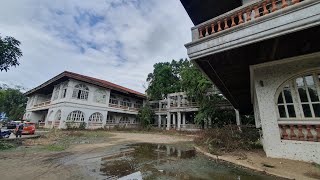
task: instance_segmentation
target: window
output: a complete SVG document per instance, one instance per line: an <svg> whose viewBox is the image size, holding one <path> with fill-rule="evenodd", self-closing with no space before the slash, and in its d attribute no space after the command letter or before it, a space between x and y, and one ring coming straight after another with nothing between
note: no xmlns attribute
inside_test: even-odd
<svg viewBox="0 0 320 180"><path fill-rule="evenodd" d="M130 124L130 119L127 117L121 117L120 121L118 122L121 124Z"/></svg>
<svg viewBox="0 0 320 180"><path fill-rule="evenodd" d="M89 122L102 122L103 118L103 115L100 113L97 112L93 114L89 117Z"/></svg>
<svg viewBox="0 0 320 180"><path fill-rule="evenodd" d="M68 84L66 83L63 85L62 86L61 98L65 98L66 97Z"/></svg>
<svg viewBox="0 0 320 180"><path fill-rule="evenodd" d="M110 95L110 98L109 103L112 104L118 104L118 100L117 99L114 95Z"/></svg>
<svg viewBox="0 0 320 180"><path fill-rule="evenodd" d="M56 86L54 91L53 100L54 100L58 99L60 90L60 86Z"/></svg>
<svg viewBox="0 0 320 180"><path fill-rule="evenodd" d="M55 116L54 120L56 121L60 121L61 119L61 111L60 110L56 112L58 113L55 114Z"/></svg>
<svg viewBox="0 0 320 180"><path fill-rule="evenodd" d="M106 102L106 95L105 91L101 90L96 90L95 93L94 98L95 102L100 103L101 103L105 104Z"/></svg>
<svg viewBox="0 0 320 180"><path fill-rule="evenodd" d="M299 119L303 118L307 119L314 118L320 118L320 95L319 97L320 91L320 73L311 73L304 76L301 76L289 81L288 83L283 86L282 90L279 95L277 101L278 112L280 118L299 118Z"/></svg>
<svg viewBox="0 0 320 180"><path fill-rule="evenodd" d="M120 102L120 104L121 106L130 107L132 106L132 104L128 98L124 98L123 101Z"/></svg>
<svg viewBox="0 0 320 180"><path fill-rule="evenodd" d="M80 111L74 111L72 112L68 115L67 120L69 122L84 122L84 113Z"/></svg>
<svg viewBox="0 0 320 180"><path fill-rule="evenodd" d="M115 122L115 117L112 115L107 115L107 119L106 123L109 124L114 124Z"/></svg>
<svg viewBox="0 0 320 180"><path fill-rule="evenodd" d="M73 93L72 97L75 98L83 100L88 100L89 90L90 89L86 86L82 84L77 84L79 85L76 85L73 91Z"/></svg>

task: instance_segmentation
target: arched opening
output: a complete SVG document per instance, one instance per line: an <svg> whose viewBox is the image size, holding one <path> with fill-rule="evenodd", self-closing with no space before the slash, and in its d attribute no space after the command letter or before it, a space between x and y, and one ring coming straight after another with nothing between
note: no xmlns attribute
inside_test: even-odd
<svg viewBox="0 0 320 180"><path fill-rule="evenodd" d="M74 111L70 113L67 117L67 122L84 122L84 113L80 111Z"/></svg>
<svg viewBox="0 0 320 180"><path fill-rule="evenodd" d="M102 123L103 117L104 116L100 113L98 112L94 113L89 117L89 122L100 123Z"/></svg>
<svg viewBox="0 0 320 180"><path fill-rule="evenodd" d="M79 84L74 87L74 88L72 97L78 99L84 100L88 100L89 90L89 89L86 85L82 84Z"/></svg>

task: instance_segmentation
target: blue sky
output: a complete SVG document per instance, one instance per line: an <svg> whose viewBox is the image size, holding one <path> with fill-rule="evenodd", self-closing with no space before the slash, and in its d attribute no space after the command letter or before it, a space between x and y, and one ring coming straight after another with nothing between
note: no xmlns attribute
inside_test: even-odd
<svg viewBox="0 0 320 180"><path fill-rule="evenodd" d="M169 61L173 59L186 58L187 54L184 45L191 40L191 33L190 28L193 26L179 0L87 0L2 0L0 8L0 35L5 36L13 36L22 42L21 46L24 56L20 59L21 65L16 68L12 68L7 72L0 72L0 83L5 83L11 85L20 85L30 89L44 82L50 78L66 70L107 80L144 93L145 80L154 63L162 61Z"/></svg>

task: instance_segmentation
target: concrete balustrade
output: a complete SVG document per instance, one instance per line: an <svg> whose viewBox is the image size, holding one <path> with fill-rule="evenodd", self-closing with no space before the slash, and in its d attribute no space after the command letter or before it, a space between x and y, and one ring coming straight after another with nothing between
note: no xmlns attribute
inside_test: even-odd
<svg viewBox="0 0 320 180"><path fill-rule="evenodd" d="M259 1L246 4L234 10L221 15L208 21L203 24L201 24L195 28L198 33L193 33L193 40L200 39L228 29L233 28L239 25L261 17L269 14L274 12L296 4L300 2L300 0L291 0L288 4L288 1L284 0L263 0Z"/></svg>
<svg viewBox="0 0 320 180"><path fill-rule="evenodd" d="M313 124L280 124L279 126L281 138L282 140L286 140L305 141L316 142L320 142L320 124L315 125Z"/></svg>

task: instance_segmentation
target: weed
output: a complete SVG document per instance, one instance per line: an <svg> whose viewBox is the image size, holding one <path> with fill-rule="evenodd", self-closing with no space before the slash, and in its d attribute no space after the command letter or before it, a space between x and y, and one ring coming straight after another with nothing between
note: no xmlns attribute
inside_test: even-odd
<svg viewBox="0 0 320 180"><path fill-rule="evenodd" d="M0 141L0 151L5 150L11 149L17 147L17 143L16 142L12 142Z"/></svg>
<svg viewBox="0 0 320 180"><path fill-rule="evenodd" d="M64 145L60 144L52 144L45 146L45 150L46 149L50 151L61 151L65 150L66 147Z"/></svg>

